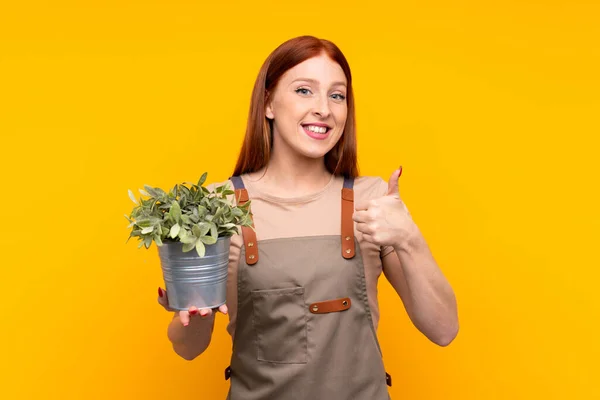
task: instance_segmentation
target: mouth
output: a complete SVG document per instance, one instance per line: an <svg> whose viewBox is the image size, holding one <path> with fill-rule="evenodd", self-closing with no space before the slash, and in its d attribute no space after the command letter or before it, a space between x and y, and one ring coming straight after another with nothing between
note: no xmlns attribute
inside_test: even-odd
<svg viewBox="0 0 600 400"><path fill-rule="evenodd" d="M324 124L302 124L303 129L307 135L311 137L318 140L322 140L328 137L330 132L332 128Z"/></svg>

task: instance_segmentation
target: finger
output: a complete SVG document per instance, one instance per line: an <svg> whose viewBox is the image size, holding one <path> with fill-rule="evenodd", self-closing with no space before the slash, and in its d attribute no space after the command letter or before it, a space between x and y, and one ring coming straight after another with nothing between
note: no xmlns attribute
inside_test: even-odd
<svg viewBox="0 0 600 400"><path fill-rule="evenodd" d="M368 210L369 206L369 202L364 200L355 203L355 211L363 211Z"/></svg>
<svg viewBox="0 0 600 400"><path fill-rule="evenodd" d="M368 226L368 224L364 223L358 223L356 226L356 230L364 234L368 234L372 233Z"/></svg>
<svg viewBox="0 0 600 400"><path fill-rule="evenodd" d="M402 173L402 166L400 166L399 169L395 170L392 174L389 180L388 185L388 195L398 198L400 198L399 187L399 179Z"/></svg>
<svg viewBox="0 0 600 400"><path fill-rule="evenodd" d="M200 309L200 316L204 318L212 315L212 309L208 308L202 308L204 309Z"/></svg>
<svg viewBox="0 0 600 400"><path fill-rule="evenodd" d="M221 305L218 309L220 312L226 315L228 312L228 308L226 304L222 304L224 305Z"/></svg>
<svg viewBox="0 0 600 400"><path fill-rule="evenodd" d="M358 211L354 213L353 214L353 220L358 223L365 222L367 221L367 212L365 211Z"/></svg>
<svg viewBox="0 0 600 400"><path fill-rule="evenodd" d="M158 290L158 296L159 294L158 300L159 304L164 307L167 311L175 311L169 306L168 302L168 298L167 295L166 290L163 289L159 287Z"/></svg>
<svg viewBox="0 0 600 400"><path fill-rule="evenodd" d="M188 311L179 311L179 314L180 320L184 326L190 325L189 324L190 320L190 316Z"/></svg>
<svg viewBox="0 0 600 400"><path fill-rule="evenodd" d="M363 239L368 242L372 243L376 243L372 235L368 234L363 234Z"/></svg>

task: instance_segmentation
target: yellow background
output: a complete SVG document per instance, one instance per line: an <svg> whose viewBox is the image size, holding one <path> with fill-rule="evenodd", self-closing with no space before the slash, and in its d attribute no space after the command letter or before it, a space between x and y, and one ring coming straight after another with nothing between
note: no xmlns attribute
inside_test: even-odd
<svg viewBox="0 0 600 400"><path fill-rule="evenodd" d="M387 369L394 378L393 399L600 399L598 360L600 356L598 283L600 214L598 193L600 113L600 7L596 1L428 1L380 2L314 1L290 2L118 1L3 2L0 8L0 94L2 246L0 399L224 399L228 384L222 377L230 354L230 340L225 331L225 318L219 316L213 342L206 354L189 363L174 354L165 334L171 316L156 304L157 287L163 284L155 247L139 251L134 240L125 245L128 232L123 215L133 207L126 193L147 184L167 188L177 182L195 180L208 169L210 182L225 180L232 171L244 130L251 88L262 61L278 44L291 37L309 33L335 41L347 55L354 75L357 100L361 173L387 178L402 163L401 193L458 296L461 330L453 345L443 349L427 341L410 323L395 293L384 279L380 284L382 319L379 332Z"/></svg>

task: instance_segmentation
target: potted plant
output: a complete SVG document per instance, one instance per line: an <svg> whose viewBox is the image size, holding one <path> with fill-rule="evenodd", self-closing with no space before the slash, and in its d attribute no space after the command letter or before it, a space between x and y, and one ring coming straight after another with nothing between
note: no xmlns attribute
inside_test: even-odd
<svg viewBox="0 0 600 400"><path fill-rule="evenodd" d="M158 249L165 285L169 294L169 307L179 310L186 310L192 305L198 308L215 308L225 303L230 238L234 234L239 234L238 226L253 227L249 211L250 201L241 206L233 206L226 196L235 194L228 184L217 186L211 191L203 185L207 176L206 171L200 178L197 184L190 183L176 184L169 192L147 185L138 191L148 198L136 200L133 192L129 189L129 195L135 206L129 216L125 215L130 223L131 232L127 241L136 236L140 242L138 248L144 246L147 250L154 241Z"/></svg>

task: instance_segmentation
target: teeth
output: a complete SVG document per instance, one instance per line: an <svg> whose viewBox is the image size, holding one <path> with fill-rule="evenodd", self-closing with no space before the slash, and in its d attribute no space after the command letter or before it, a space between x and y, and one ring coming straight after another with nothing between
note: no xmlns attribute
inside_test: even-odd
<svg viewBox="0 0 600 400"><path fill-rule="evenodd" d="M314 126L310 125L305 128L313 132L322 134L326 133L327 129L326 127Z"/></svg>

